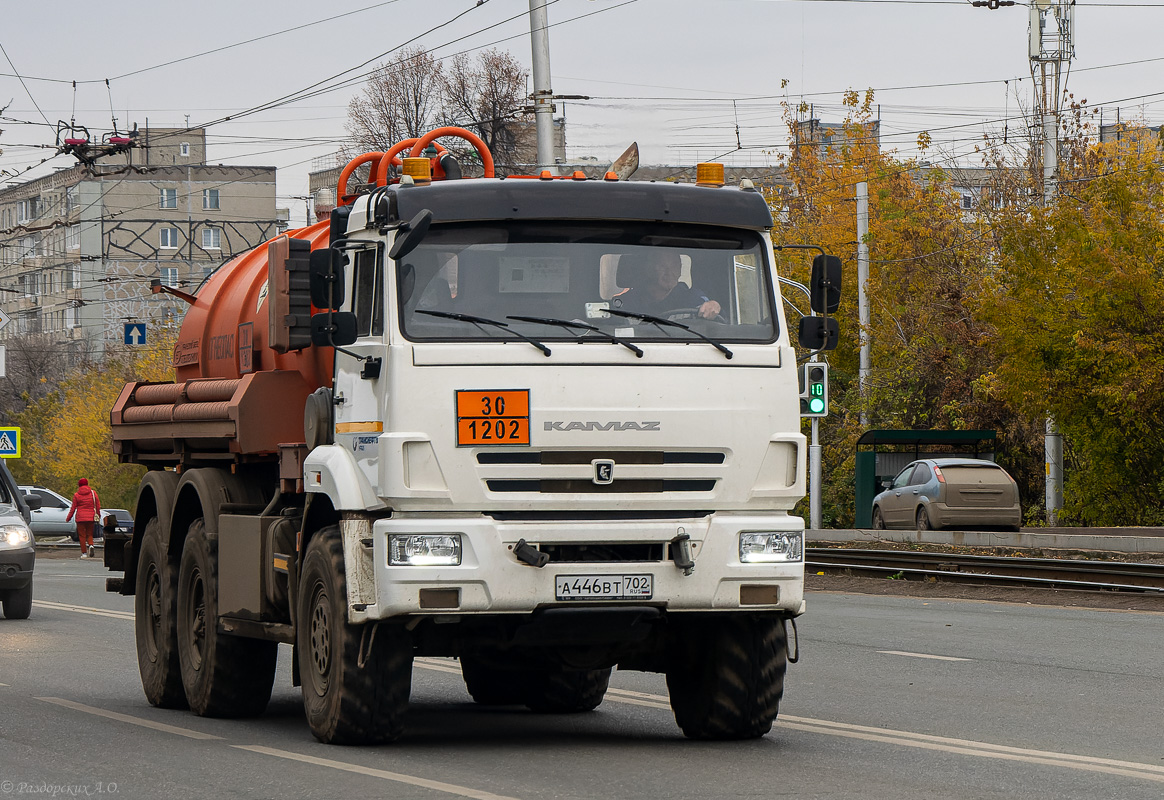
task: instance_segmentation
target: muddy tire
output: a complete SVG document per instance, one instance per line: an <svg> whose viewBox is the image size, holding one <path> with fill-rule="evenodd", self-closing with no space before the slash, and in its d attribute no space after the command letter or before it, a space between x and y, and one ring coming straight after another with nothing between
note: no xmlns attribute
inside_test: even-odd
<svg viewBox="0 0 1164 800"><path fill-rule="evenodd" d="M411 686L412 648L410 635L402 626L390 623L354 625L347 622L347 592L341 535L336 525L319 530L308 545L300 573L297 614L297 647L305 713L314 737L326 744L375 744L393 741L402 734Z"/></svg>
<svg viewBox="0 0 1164 800"><path fill-rule="evenodd" d="M176 632L177 571L167 558L161 537L161 525L157 518L151 518L146 526L140 543L135 586L135 633L137 657L142 686L148 701L155 706L165 708L186 708L187 704L181 678Z"/></svg>
<svg viewBox="0 0 1164 800"><path fill-rule="evenodd" d="M30 616L32 607L33 584L31 580L25 588L10 590L3 595L2 602L4 617L12 620L26 619Z"/></svg>
<svg viewBox="0 0 1164 800"><path fill-rule="evenodd" d="M525 703L533 711L539 713L577 713L593 710L601 703L608 688L611 668L591 670L557 670L542 672L529 684Z"/></svg>
<svg viewBox="0 0 1164 800"><path fill-rule="evenodd" d="M875 530L885 530L886 527L883 515L880 507L874 507L872 513L872 528Z"/></svg>
<svg viewBox="0 0 1164 800"><path fill-rule="evenodd" d="M928 531L933 530L927 511L924 507L919 507L916 514L916 527L918 531Z"/></svg>
<svg viewBox="0 0 1164 800"><path fill-rule="evenodd" d="M203 519L199 517L191 524L184 544L178 579L176 623L181 680L190 709L202 717L253 717L262 714L269 701L276 667L277 643L228 635L218 632L217 577L217 546L206 534Z"/></svg>
<svg viewBox="0 0 1164 800"><path fill-rule="evenodd" d="M746 615L725 616L721 619L699 619L684 623L674 642L666 675L672 709L678 724L688 738L710 740L757 739L768 732L777 716L782 696L787 654L784 627L779 619Z"/></svg>
<svg viewBox="0 0 1164 800"><path fill-rule="evenodd" d="M534 673L528 670L510 670L491 667L470 656L460 658L462 675L468 692L476 703L483 705L521 705L525 703L527 683L534 678Z"/></svg>

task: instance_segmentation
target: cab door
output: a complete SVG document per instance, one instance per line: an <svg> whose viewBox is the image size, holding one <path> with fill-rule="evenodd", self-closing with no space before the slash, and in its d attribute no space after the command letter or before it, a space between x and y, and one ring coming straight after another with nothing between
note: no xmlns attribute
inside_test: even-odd
<svg viewBox="0 0 1164 800"><path fill-rule="evenodd" d="M379 439L384 430L385 388L387 384L385 321L386 294L383 245L370 245L367 249L351 251L351 263L345 271L345 301L342 308L355 314L357 338L352 344L336 349L334 391L335 413L335 442L350 452L373 488L378 484Z"/></svg>

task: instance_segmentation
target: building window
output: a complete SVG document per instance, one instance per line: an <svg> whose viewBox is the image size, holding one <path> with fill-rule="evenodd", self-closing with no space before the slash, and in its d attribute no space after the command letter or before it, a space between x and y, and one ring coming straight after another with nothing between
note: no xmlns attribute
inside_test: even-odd
<svg viewBox="0 0 1164 800"><path fill-rule="evenodd" d="M79 187L75 186L66 188L65 201L65 213L67 214L78 208L78 203Z"/></svg>
<svg viewBox="0 0 1164 800"><path fill-rule="evenodd" d="M179 280L178 275L178 268L174 267L166 267L160 269L160 275L162 284L168 286L177 286Z"/></svg>
<svg viewBox="0 0 1164 800"><path fill-rule="evenodd" d="M164 209L177 209L177 192L176 188L160 188L159 208Z"/></svg>
<svg viewBox="0 0 1164 800"><path fill-rule="evenodd" d="M220 208L219 199L219 189L203 189L203 209L210 210L217 210Z"/></svg>
<svg viewBox="0 0 1164 800"><path fill-rule="evenodd" d="M176 228L160 228L160 247L163 249L175 249L179 247L179 230Z"/></svg>
<svg viewBox="0 0 1164 800"><path fill-rule="evenodd" d="M65 326L68 328L73 328L78 325L77 318L77 310L75 306L70 306L65 309Z"/></svg>
<svg viewBox="0 0 1164 800"><path fill-rule="evenodd" d="M20 252L19 259L25 259L30 258L34 256L38 245L36 237L32 236L21 237L20 244Z"/></svg>
<svg viewBox="0 0 1164 800"><path fill-rule="evenodd" d="M221 229L214 227L210 227L202 229L202 249L220 249L221 243Z"/></svg>
<svg viewBox="0 0 1164 800"><path fill-rule="evenodd" d="M182 142L180 145L180 155L183 157L190 157L190 143L186 142Z"/></svg>
<svg viewBox="0 0 1164 800"><path fill-rule="evenodd" d="M70 250L79 249L80 247L80 225L73 225L66 229L66 248Z"/></svg>
<svg viewBox="0 0 1164 800"><path fill-rule="evenodd" d="M28 222L36 218L39 214L39 207L38 198L31 198L18 201L17 208L17 223L20 224Z"/></svg>
<svg viewBox="0 0 1164 800"><path fill-rule="evenodd" d="M975 206L975 199L973 193L969 192L961 192L960 207L964 210L972 210Z"/></svg>

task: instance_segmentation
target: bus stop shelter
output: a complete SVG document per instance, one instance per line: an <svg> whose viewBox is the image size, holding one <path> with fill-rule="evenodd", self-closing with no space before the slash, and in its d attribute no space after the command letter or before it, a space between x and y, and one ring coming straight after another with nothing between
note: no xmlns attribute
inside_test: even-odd
<svg viewBox="0 0 1164 800"><path fill-rule="evenodd" d="M920 458L961 457L979 458L993 461L996 433L992 430L869 430L858 439L855 466L855 527L859 529L871 527L872 503L884 480L893 478L909 463Z"/></svg>

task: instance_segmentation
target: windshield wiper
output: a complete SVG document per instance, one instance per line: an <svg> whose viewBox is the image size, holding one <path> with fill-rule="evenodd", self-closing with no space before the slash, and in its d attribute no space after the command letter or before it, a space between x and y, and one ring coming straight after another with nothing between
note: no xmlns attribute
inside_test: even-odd
<svg viewBox="0 0 1164 800"><path fill-rule="evenodd" d="M687 331L724 353L727 359L733 358L733 353L723 345L693 329L689 326L675 321L651 315L634 312L629 312L619 309L605 308L605 312L613 315L645 321L660 326L676 327Z"/></svg>
<svg viewBox="0 0 1164 800"><path fill-rule="evenodd" d="M637 357L642 358L644 354L640 348L621 338L606 332L595 326L577 321L570 321L558 319L532 316L508 315L506 319L563 327L563 328L584 330L597 333L609 342L621 345L631 350Z"/></svg>
<svg viewBox="0 0 1164 800"><path fill-rule="evenodd" d="M414 313L484 325L497 327L533 345L543 352L548 358L551 354L551 349L537 340L520 333L510 328L507 323L473 315L420 309L416 309Z"/></svg>

